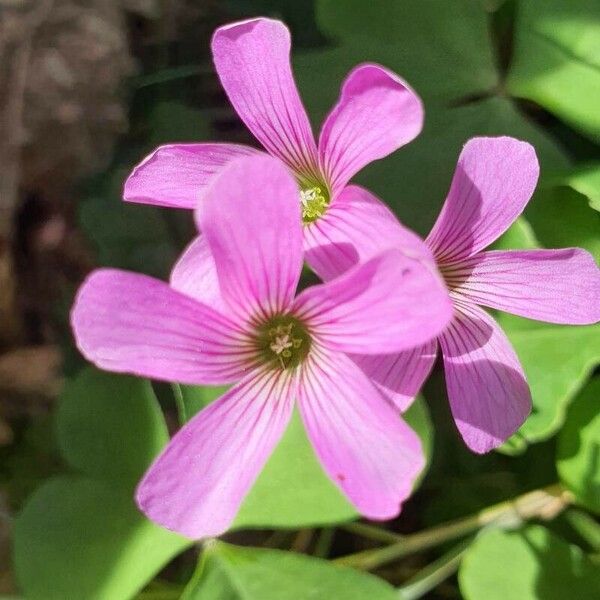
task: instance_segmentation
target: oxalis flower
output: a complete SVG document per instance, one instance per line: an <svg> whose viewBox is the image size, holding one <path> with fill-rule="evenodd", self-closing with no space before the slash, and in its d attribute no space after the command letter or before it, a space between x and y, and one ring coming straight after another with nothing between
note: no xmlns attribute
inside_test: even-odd
<svg viewBox="0 0 600 600"><path fill-rule="evenodd" d="M534 191L539 173L538 161L532 145L509 137L471 139L460 155L448 195L438 219L426 240L444 278L454 306L454 317L450 325L437 339L416 350L383 356L354 356L355 360L386 395L403 411L407 408L435 361L438 343L442 352L449 402L457 426L467 446L475 452L484 453L500 445L521 426L531 410L530 391L521 365L508 339L494 319L478 306L506 311L523 317L559 324L591 324L600 321L600 272L592 256L583 249L485 251L521 214ZM375 253L402 243L404 233L393 219L369 245L364 244L364 236L347 229L346 244L353 247L360 260L366 260ZM321 274L326 280L343 272L343 264L326 260L330 249L324 247Z"/></svg>
<svg viewBox="0 0 600 600"><path fill-rule="evenodd" d="M205 259L188 253L174 269L170 285L142 275L104 268L91 274L78 293L71 317L77 345L87 358L103 369L192 384L236 384L225 394L193 418L176 435L148 471L137 489L137 505L155 522L192 538L217 535L228 529L244 497L288 424L295 401L323 469L360 512L374 520L395 517L424 463L419 439L346 352L376 353L395 352L421 344L439 334L452 317L452 307L439 276L426 265L393 248L345 272L342 276L294 295L303 263L302 232L297 183L281 162L263 155L238 159L213 181L196 215L216 272L216 280L204 280Z"/></svg>
<svg viewBox="0 0 600 600"><path fill-rule="evenodd" d="M343 84L338 102L324 122L317 145L294 81L290 65L290 33L282 22L258 17L216 29L212 42L214 63L222 84L238 114L268 153L282 161L293 173L300 187L298 195L307 249L330 243L329 235L332 230L356 227L372 236L374 227L365 232L365 225L376 221L378 208L363 202L357 189L346 187L350 179L368 163L386 156L412 140L420 133L423 123L423 109L420 99L405 82L392 72L376 64L361 64L351 71ZM195 209L211 179L233 160L259 151L247 146L219 143L172 144L159 147L135 168L124 185L124 200L170 207ZM353 261L345 252L345 261Z"/></svg>

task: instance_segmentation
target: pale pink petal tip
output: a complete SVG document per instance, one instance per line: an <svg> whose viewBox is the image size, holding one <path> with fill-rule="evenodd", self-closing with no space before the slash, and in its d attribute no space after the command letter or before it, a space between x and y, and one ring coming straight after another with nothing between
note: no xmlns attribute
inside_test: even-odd
<svg viewBox="0 0 600 600"><path fill-rule="evenodd" d="M362 369L383 395L402 412L406 411L412 403L432 369L436 357L437 341L433 340L422 346L399 353L382 355L351 355L352 360Z"/></svg>
<svg viewBox="0 0 600 600"><path fill-rule="evenodd" d="M277 372L250 373L244 380L198 414L182 428L148 470L136 491L136 501L141 511L155 523L192 539L198 539L220 535L230 527L242 502L286 428L292 413L295 391L291 378L281 378Z"/></svg>
<svg viewBox="0 0 600 600"><path fill-rule="evenodd" d="M125 182L122 196L125 201L173 208L194 209L200 200L206 187L214 175L230 162L239 157L258 153L252 148L236 144L214 143L192 143L188 144L172 144L160 146L135 167Z"/></svg>
<svg viewBox="0 0 600 600"><path fill-rule="evenodd" d="M325 471L361 514L371 519L384 520L397 516L401 509L401 503L410 496L415 479L425 466L425 460L419 438L402 420L398 413L381 395L360 369L345 355L324 351L314 353L304 369L301 379L298 398L300 411L310 439Z"/></svg>
<svg viewBox="0 0 600 600"><path fill-rule="evenodd" d="M99 367L110 371L128 373L162 380L193 384L224 384L238 380L247 370L248 351L244 353L245 335L230 319L211 308L175 291L164 282L142 275L111 269L101 269L92 273L79 289L71 313L71 323L77 346L85 357Z"/></svg>
<svg viewBox="0 0 600 600"><path fill-rule="evenodd" d="M531 396L523 369L507 337L495 321L477 306L461 302L456 305L457 315L449 328L439 337L440 345L443 356L447 389L452 413L458 428L467 446L476 453L485 453L499 446L518 430L531 411Z"/></svg>
<svg viewBox="0 0 600 600"><path fill-rule="evenodd" d="M216 69L222 84L231 102L241 119L269 153L281 159L296 172L314 174L318 165L317 150L312 131L293 78L290 62L291 37L288 28L280 21L263 18L257 18L234 23L217 29L214 33L211 46Z"/></svg>
<svg viewBox="0 0 600 600"><path fill-rule="evenodd" d="M457 291L475 303L540 321L562 324L594 324L600 320L600 271L591 253L578 248L568 248L559 250L547 250L543 249L481 252L457 265L454 276L460 276Z"/></svg>
<svg viewBox="0 0 600 600"><path fill-rule="evenodd" d="M427 239L439 262L450 262L472 256L489 245L507 230L524 209L534 191L539 174L539 165L534 148L529 143L508 137L482 137L469 140L461 152L448 195L437 220Z"/></svg>
<svg viewBox="0 0 600 600"><path fill-rule="evenodd" d="M338 102L323 124L319 142L319 155L322 167L335 192L341 190L351 177L370 162L383 158L415 138L420 132L423 126L424 112L421 100L408 84L394 73L377 64L363 64L354 68L349 74L343 84Z"/></svg>

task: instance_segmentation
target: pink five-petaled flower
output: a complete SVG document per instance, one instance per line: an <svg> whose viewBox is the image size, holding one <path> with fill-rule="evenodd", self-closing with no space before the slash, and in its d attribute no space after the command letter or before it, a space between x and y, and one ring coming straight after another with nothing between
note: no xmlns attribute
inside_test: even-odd
<svg viewBox="0 0 600 600"><path fill-rule="evenodd" d="M361 513L376 520L396 516L424 462L418 438L361 370L347 357L346 352L376 353L395 352L421 344L439 334L452 318L452 307L443 283L431 267L392 248L345 272L342 276L294 295L303 263L302 232L297 182L280 162L265 155L236 160L212 183L195 215L217 271L217 289L204 290L200 284L205 264L200 256L198 272L190 260L172 276L170 285L145 276L114 270L99 270L92 274L79 291L71 317L78 347L87 358L103 369L192 384L236 383L226 394L202 411L178 432L144 477L137 490L137 502L149 519L192 538L219 535L230 525L244 497L286 427L296 400L309 437L325 471Z"/></svg>
<svg viewBox="0 0 600 600"><path fill-rule="evenodd" d="M479 305L533 319L560 324L591 324L600 321L600 272L592 256L583 249L485 251L522 213L534 190L540 172L535 152L530 144L508 137L471 139L463 149L442 211L426 241L446 282L454 307L454 318L450 326L435 340L418 349L393 355L353 357L378 386L401 410L405 410L433 366L438 341L443 357L449 403L458 428L468 447L475 452L484 453L500 445L521 426L531 410L530 391L521 365L509 341L497 323ZM346 231L346 242L362 261L385 248L403 245L405 233L394 219L386 227L379 223L380 234L368 246L360 232ZM322 277L327 280L343 272L343 265L323 260ZM325 258L330 254L323 248Z"/></svg>
<svg viewBox="0 0 600 600"><path fill-rule="evenodd" d="M356 173L372 161L382 158L414 139L422 130L423 110L421 101L408 85L395 74L376 64L359 65L349 73L342 87L338 102L324 122L317 145L294 81L290 65L290 33L282 22L259 18L224 26L216 30L212 43L214 62L222 84L238 114L266 150L290 168L300 186L298 200L301 204L306 248L331 244L329 234L333 230L357 227L367 236L377 235L376 228L369 225L378 208L356 196L358 190L346 184ZM173 144L160 147L135 168L124 185L124 200L171 207L195 209L211 178L235 158L259 152L248 146L219 143L193 144ZM353 260L344 247L338 247L348 264ZM311 264L311 254L307 253L306 259Z"/></svg>

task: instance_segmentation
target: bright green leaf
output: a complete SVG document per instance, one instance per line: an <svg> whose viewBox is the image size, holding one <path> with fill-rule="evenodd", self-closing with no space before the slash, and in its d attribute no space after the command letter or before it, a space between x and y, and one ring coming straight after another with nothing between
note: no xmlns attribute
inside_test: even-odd
<svg viewBox="0 0 600 600"><path fill-rule="evenodd" d="M133 488L151 461L163 447L168 438L165 424L157 401L148 382L126 376L110 374L87 368L67 384L59 410L57 424L59 444L66 460L83 474L50 479L30 497L18 519L15 531L15 559L17 575L27 597L33 600L56 600L87 598L98 600L126 600L145 585L172 557L189 545L189 541L154 525L145 518L134 505Z"/></svg>
<svg viewBox="0 0 600 600"><path fill-rule="evenodd" d="M181 600L330 600L334 599L353 600L364 600L368 598L379 600L398 600L397 592L386 582L371 575L335 565L323 560L289 552L241 547L216 542L205 550L201 572L192 579Z"/></svg>
<svg viewBox="0 0 600 600"><path fill-rule="evenodd" d="M188 545L189 541L156 526L144 518L134 505L132 496L112 487L110 483L79 477L58 477L48 481L33 494L26 504L15 525L15 563L17 575L24 593L29 600L127 600L143 587L172 557Z"/></svg>
<svg viewBox="0 0 600 600"><path fill-rule="evenodd" d="M567 326L547 324L528 320L500 313L498 319L514 347L525 370L531 390L533 403L532 413L516 435L529 443L540 441L552 436L563 424L567 407L592 372L596 365L600 364L600 325L582 326Z"/></svg>
<svg viewBox="0 0 600 600"><path fill-rule="evenodd" d="M587 250L600 262L600 214L591 208L585 196L569 187L562 186L548 189L541 189L537 192L527 208L526 216L533 228L538 239L543 246L549 248L574 247L581 247Z"/></svg>
<svg viewBox="0 0 600 600"><path fill-rule="evenodd" d="M596 377L583 389L570 406L566 422L559 434L557 456L557 468L562 481L576 496L579 502L594 511L600 513L600 377Z"/></svg>
<svg viewBox="0 0 600 600"><path fill-rule="evenodd" d="M133 489L147 466L168 440L168 433L160 408L148 381L126 376L120 376L96 370L90 367L85 369L75 378L67 383L59 404L57 423L58 442L64 457L74 468L94 478L110 481L112 485L117 485Z"/></svg>
<svg viewBox="0 0 600 600"><path fill-rule="evenodd" d="M403 417L411 428L417 433L421 441L426 460L426 465L415 484L414 489L418 487L422 479L426 474L429 468L433 452L434 440L434 432L433 425L427 405L421 396L418 396L407 411L403 415Z"/></svg>
<svg viewBox="0 0 600 600"><path fill-rule="evenodd" d="M600 140L600 112L597 107L600 94L600 4L595 0L522 0L519 4L515 40L514 57L506 84L510 93L536 102L594 140Z"/></svg>
<svg viewBox="0 0 600 600"><path fill-rule="evenodd" d="M296 411L282 439L276 448L244 502L234 523L234 527L285 527L296 528L347 521L357 516L355 510L323 471L309 442L299 415Z"/></svg>
<svg viewBox="0 0 600 600"><path fill-rule="evenodd" d="M542 185L547 188L557 187L563 185L569 186L587 198L591 207L600 211L600 162L591 162L580 164L565 172L554 173L547 177L542 181Z"/></svg>
<svg viewBox="0 0 600 600"><path fill-rule="evenodd" d="M580 600L594 600L600 597L600 580L597 569L586 558L580 548L569 544L542 526L532 525L517 531L508 531L493 529L482 532L469 549L463 559L459 573L460 588L465 600L564 600L568 598Z"/></svg>

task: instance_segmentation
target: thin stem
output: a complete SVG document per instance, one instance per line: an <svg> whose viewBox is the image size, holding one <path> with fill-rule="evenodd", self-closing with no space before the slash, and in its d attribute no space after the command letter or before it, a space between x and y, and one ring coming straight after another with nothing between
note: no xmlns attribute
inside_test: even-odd
<svg viewBox="0 0 600 600"><path fill-rule="evenodd" d="M172 383L171 386L175 402L177 408L179 421L182 426L187 420L187 413L182 391L180 385L176 383Z"/></svg>
<svg viewBox="0 0 600 600"><path fill-rule="evenodd" d="M432 590L445 580L456 572L464 554L468 548L472 540L470 538L461 542L438 559L427 566L406 582L402 587L398 588L399 596L402 600L417 600Z"/></svg>
<svg viewBox="0 0 600 600"><path fill-rule="evenodd" d="M375 526L359 522L353 522L340 525L341 528L349 532L371 540L387 543L394 543L404 541L406 536L401 535Z"/></svg>
<svg viewBox="0 0 600 600"><path fill-rule="evenodd" d="M292 543L291 548L292 551L301 553L306 552L312 540L313 534L314 533L313 529L301 529L298 533Z"/></svg>
<svg viewBox="0 0 600 600"><path fill-rule="evenodd" d="M549 520L553 518L572 501L572 495L557 484L550 486L492 506L470 516L406 536L386 547L368 550L338 558L336 563L366 570L370 570L400 558L470 534L486 526L514 526L534 516Z"/></svg>
<svg viewBox="0 0 600 600"><path fill-rule="evenodd" d="M324 558L328 556L330 551L333 539L335 532L335 528L331 527L323 528L316 542L314 550L313 555L320 558Z"/></svg>
<svg viewBox="0 0 600 600"><path fill-rule="evenodd" d="M565 517L571 526L589 545L595 552L600 552L600 526L588 513L572 507L565 512Z"/></svg>

